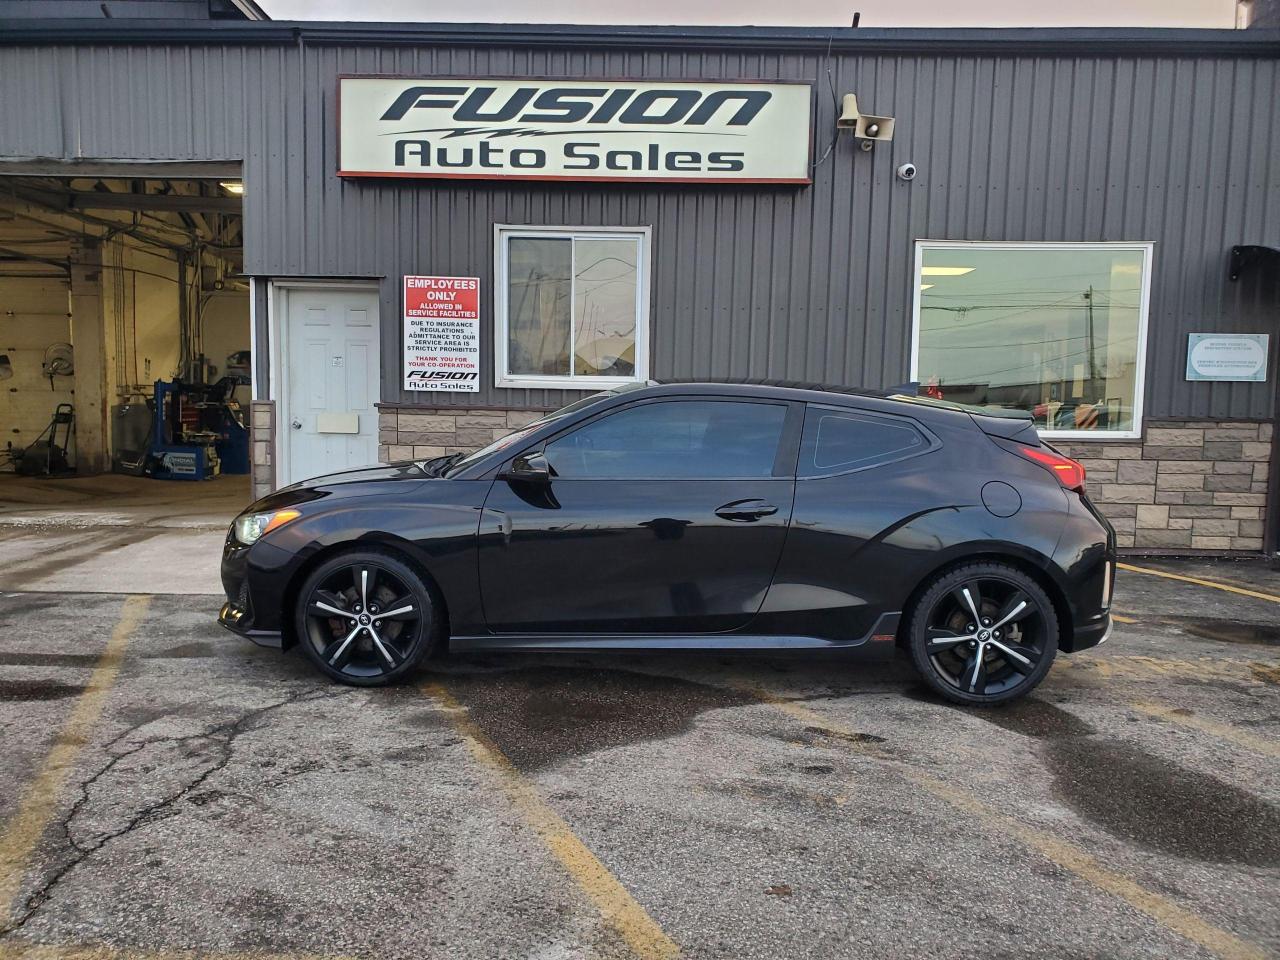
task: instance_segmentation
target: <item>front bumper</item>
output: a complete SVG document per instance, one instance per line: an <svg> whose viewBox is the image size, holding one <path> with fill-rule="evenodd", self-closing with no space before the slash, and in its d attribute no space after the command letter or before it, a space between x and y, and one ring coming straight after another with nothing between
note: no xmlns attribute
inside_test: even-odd
<svg viewBox="0 0 1280 960"><path fill-rule="evenodd" d="M220 610L218 622L227 629L261 646L279 649L283 648L283 637L280 631L261 630L253 629L251 625L252 621L247 611L229 600Z"/></svg>
<svg viewBox="0 0 1280 960"><path fill-rule="evenodd" d="M260 592L251 589L249 555L253 548L243 546L229 536L224 548L221 566L221 578L227 600L220 610L218 621L223 627L261 646L282 649L285 645L282 631L273 624L264 624L261 617L255 615L255 608L270 609L264 606Z"/></svg>

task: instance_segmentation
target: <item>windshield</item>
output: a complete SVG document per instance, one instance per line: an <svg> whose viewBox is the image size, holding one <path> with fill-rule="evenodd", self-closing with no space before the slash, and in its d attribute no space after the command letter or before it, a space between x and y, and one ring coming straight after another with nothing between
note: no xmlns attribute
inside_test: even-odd
<svg viewBox="0 0 1280 960"><path fill-rule="evenodd" d="M495 440L491 443L449 464L445 476L452 476L494 453L503 449L517 442L540 427L613 396L650 385L647 383L642 382L621 386L581 398Z"/></svg>

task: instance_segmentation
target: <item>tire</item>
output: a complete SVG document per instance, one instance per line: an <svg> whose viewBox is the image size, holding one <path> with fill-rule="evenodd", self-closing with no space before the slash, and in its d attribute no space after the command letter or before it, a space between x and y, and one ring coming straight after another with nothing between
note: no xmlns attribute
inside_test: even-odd
<svg viewBox="0 0 1280 960"><path fill-rule="evenodd" d="M970 706L992 706L1024 697L1044 679L1052 664L1059 644L1059 620L1050 598L1034 579L1013 566L997 562L971 562L944 572L930 581L908 615L907 643L913 663L927 686L952 702Z"/></svg>
<svg viewBox="0 0 1280 960"><path fill-rule="evenodd" d="M306 579L299 590L294 621L301 648L319 670L338 682L355 686L379 686L397 682L413 672L438 644L438 616L431 590L410 566L392 553L373 550L359 550L340 554L322 563Z"/></svg>

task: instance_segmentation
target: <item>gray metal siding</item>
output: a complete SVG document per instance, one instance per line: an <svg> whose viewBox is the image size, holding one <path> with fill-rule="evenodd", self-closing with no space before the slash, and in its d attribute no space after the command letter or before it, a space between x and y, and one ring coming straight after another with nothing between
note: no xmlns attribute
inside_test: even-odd
<svg viewBox="0 0 1280 960"><path fill-rule="evenodd" d="M492 388L493 223L653 226L652 374L661 377L774 376L879 386L902 381L909 370L913 240L1155 241L1146 405L1147 417L1263 418L1273 414L1272 384L1189 384L1183 379L1186 333L1194 331L1275 331L1275 298L1227 281L1227 251L1236 242L1280 246L1280 125L1271 94L1280 87L1276 58L1134 56L836 55L829 60L836 92L856 91L864 108L897 116L897 140L864 155L845 134L808 187L533 185L337 179L334 98L339 73L711 79L804 79L817 88L816 156L826 150L835 115L821 52L316 45L0 47L0 156L245 160L247 270L262 276L382 277L385 401L549 407L567 399L558 392ZM422 272L479 275L486 323L483 389L475 395L410 395L399 391L399 275ZM914 183L897 182L893 169L909 159L921 169Z"/></svg>
<svg viewBox="0 0 1280 960"><path fill-rule="evenodd" d="M263 85L273 66L291 52L275 46L94 46L0 47L0 158L107 159L192 161L244 159L268 88Z"/></svg>
<svg viewBox="0 0 1280 960"><path fill-rule="evenodd" d="M93 18L155 18L208 20L210 16L209 0L0 0L0 18L63 18L70 19Z"/></svg>

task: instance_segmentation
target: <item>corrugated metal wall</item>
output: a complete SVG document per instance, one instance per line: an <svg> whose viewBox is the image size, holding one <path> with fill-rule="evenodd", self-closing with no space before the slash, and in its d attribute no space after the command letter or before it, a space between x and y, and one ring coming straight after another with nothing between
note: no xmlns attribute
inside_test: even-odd
<svg viewBox="0 0 1280 960"><path fill-rule="evenodd" d="M399 277L403 272L481 275L486 322L492 307L493 223L653 226L652 368L657 378L743 376L828 380L876 387L904 380L908 373L913 239L1155 241L1146 413L1150 417L1262 418L1272 416L1272 384L1189 384L1183 379L1186 333L1196 331L1277 332L1275 297L1227 282L1227 252L1237 242L1280 246L1280 118L1273 101L1280 84L1276 58L1047 56L813 54L390 46L153 46L0 48L0 156L245 160L247 269L263 276L383 277L384 400L415 400L399 391ZM828 70L836 93L857 92L862 109L897 116L896 140L864 155L846 134L806 187L527 185L338 180L334 96L339 73L706 79L808 79L818 87L817 156L825 150L834 124ZM432 404L556 406L563 393L485 388L477 395L430 395ZM898 182L893 170L910 159L921 171L913 183ZM491 335L485 336L484 381L492 384Z"/></svg>

